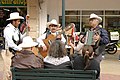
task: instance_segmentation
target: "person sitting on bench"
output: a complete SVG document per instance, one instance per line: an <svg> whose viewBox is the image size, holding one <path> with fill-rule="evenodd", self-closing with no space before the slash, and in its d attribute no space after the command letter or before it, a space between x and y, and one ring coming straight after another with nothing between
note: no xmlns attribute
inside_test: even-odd
<svg viewBox="0 0 120 80"><path fill-rule="evenodd" d="M72 69L72 65L71 64L70 59L67 55L67 54L66 50L65 45L62 41L58 40L56 40L52 42L50 46L50 48L48 54L44 59L44 68L57 69Z"/></svg>
<svg viewBox="0 0 120 80"><path fill-rule="evenodd" d="M34 42L30 36L27 36L23 38L23 42L17 46L22 47L22 51L19 51L21 52L14 54L16 55L12 57L12 67L23 68L43 68L44 67L43 64L43 60L39 55L35 55L33 51L33 48L39 44L35 42Z"/></svg>
<svg viewBox="0 0 120 80"><path fill-rule="evenodd" d="M100 73L100 66L99 62L96 61L93 56L94 56L94 54L92 46L88 45L84 45L83 49L82 50L82 55L84 56L77 56L74 60L73 64L73 68L76 70L96 70L97 72L96 79L99 77Z"/></svg>

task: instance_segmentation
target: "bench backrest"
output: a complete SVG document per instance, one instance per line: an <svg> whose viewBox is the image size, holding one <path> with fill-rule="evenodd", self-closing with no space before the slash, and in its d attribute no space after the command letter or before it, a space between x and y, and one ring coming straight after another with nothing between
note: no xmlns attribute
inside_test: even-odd
<svg viewBox="0 0 120 80"><path fill-rule="evenodd" d="M12 73L12 77L13 75L12 79L14 80L18 79L23 80L21 79L26 80L96 80L96 71L94 70L85 70L87 71L81 70L74 70L60 69L23 69L13 68L11 69Z"/></svg>

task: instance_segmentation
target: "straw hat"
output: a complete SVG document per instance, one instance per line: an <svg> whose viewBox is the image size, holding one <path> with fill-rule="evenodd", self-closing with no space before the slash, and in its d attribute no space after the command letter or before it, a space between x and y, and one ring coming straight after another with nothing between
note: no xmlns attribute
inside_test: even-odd
<svg viewBox="0 0 120 80"><path fill-rule="evenodd" d="M24 48L28 47L32 47L38 45L38 43L33 41L33 39L29 36L27 36L23 38L23 42L17 46Z"/></svg>
<svg viewBox="0 0 120 80"><path fill-rule="evenodd" d="M20 19L24 19L24 17L18 15L20 14L17 12L12 12L14 13L10 13L10 18L7 19L7 21L10 20Z"/></svg>
<svg viewBox="0 0 120 80"><path fill-rule="evenodd" d="M52 24L55 25L60 26L60 23L59 25L55 19L53 19L49 22L47 22L47 27L50 27L48 26Z"/></svg>
<svg viewBox="0 0 120 80"><path fill-rule="evenodd" d="M99 24L100 23L102 22L102 18L97 15L93 13L91 14L90 15L90 16L89 20L94 18L99 20Z"/></svg>

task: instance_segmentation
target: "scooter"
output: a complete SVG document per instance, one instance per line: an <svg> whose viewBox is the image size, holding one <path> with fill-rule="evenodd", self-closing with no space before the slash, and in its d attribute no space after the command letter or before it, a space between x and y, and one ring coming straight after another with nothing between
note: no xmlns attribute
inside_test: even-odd
<svg viewBox="0 0 120 80"><path fill-rule="evenodd" d="M106 45L105 50L108 54L115 54L117 51L117 46L120 46L116 43L118 43L118 39L117 41L112 41Z"/></svg>

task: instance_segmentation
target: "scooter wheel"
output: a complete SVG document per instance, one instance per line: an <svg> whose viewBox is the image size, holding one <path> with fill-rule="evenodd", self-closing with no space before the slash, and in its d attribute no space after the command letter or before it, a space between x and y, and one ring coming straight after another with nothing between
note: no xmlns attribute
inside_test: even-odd
<svg viewBox="0 0 120 80"><path fill-rule="evenodd" d="M117 51L117 47L114 43L113 45L109 45L108 48L108 50L106 52L109 54L115 54Z"/></svg>

